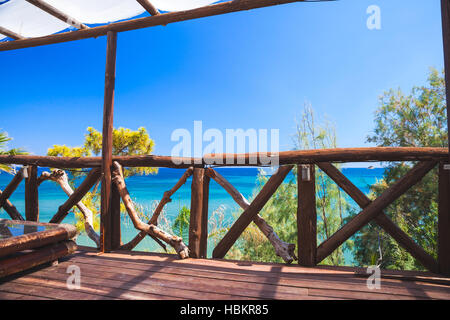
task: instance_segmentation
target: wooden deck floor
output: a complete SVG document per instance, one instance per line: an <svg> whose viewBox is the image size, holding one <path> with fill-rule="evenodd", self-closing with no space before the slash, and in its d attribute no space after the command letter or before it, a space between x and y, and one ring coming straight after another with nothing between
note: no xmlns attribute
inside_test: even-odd
<svg viewBox="0 0 450 320"><path fill-rule="evenodd" d="M303 268L296 265L289 266L274 264L239 262L235 261L194 259L180 260L171 255L146 253L120 252L101 254L83 248L75 254L56 265L37 268L11 277L0 279L0 299L86 299L90 300L105 299L263 299L450 299L450 279L426 273L408 272L383 272L380 289L371 290L367 288L364 269L335 267ZM66 272L69 265L77 265L81 271L81 288L73 290L67 288L66 281L69 276Z"/></svg>

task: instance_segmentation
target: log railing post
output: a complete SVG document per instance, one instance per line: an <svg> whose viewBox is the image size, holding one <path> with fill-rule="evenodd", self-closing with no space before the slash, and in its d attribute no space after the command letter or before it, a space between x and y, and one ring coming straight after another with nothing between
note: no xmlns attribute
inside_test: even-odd
<svg viewBox="0 0 450 320"><path fill-rule="evenodd" d="M111 187L110 213L111 215L111 249L114 250L119 249L122 244L121 239L121 226L120 203L120 194L115 183Z"/></svg>
<svg viewBox="0 0 450 320"><path fill-rule="evenodd" d="M39 221L39 206L38 191L37 170L37 166L32 165L27 168L27 177L25 180L25 216L27 221Z"/></svg>
<svg viewBox="0 0 450 320"><path fill-rule="evenodd" d="M450 276L450 201L449 197L450 189L450 170L444 168L444 163L440 163L439 168L439 184L438 227L438 256L439 272L447 276Z"/></svg>
<svg viewBox="0 0 450 320"><path fill-rule="evenodd" d="M204 213L203 206L204 186L205 170L201 168L195 168L193 174L191 189L191 205L190 212L189 235L189 243L190 257L197 258L202 258L202 253L201 246L202 238L204 238L204 234L203 225L204 227L203 218Z"/></svg>
<svg viewBox="0 0 450 320"><path fill-rule="evenodd" d="M207 252L208 230L208 215L209 193L210 181L210 177L205 174L205 170L204 169L203 188L203 194L202 215L201 219L202 223L202 230L200 240L200 257L203 258L207 258Z"/></svg>
<svg viewBox="0 0 450 320"><path fill-rule="evenodd" d="M114 98L115 80L117 33L113 31L108 31L107 36L107 52L106 59L105 84L103 118L102 155L102 163L101 168L102 172L101 195L101 206L100 245L100 251L106 252L111 250L111 215L110 211L111 193L111 188L112 182L111 178L112 156L112 143L113 121Z"/></svg>
<svg viewBox="0 0 450 320"><path fill-rule="evenodd" d="M297 224L298 234L298 263L303 266L308 267L316 266L316 256L317 242L316 227L317 223L315 189L315 165L297 165L298 193Z"/></svg>

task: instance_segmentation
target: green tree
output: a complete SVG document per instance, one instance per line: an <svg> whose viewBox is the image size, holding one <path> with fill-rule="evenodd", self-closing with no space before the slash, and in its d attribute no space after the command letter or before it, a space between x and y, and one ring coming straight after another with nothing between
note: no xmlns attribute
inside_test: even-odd
<svg viewBox="0 0 450 320"><path fill-rule="evenodd" d="M172 228L175 234L184 239L188 239L189 237L189 232L190 214L190 210L188 207L184 206L179 210L179 212L176 218L173 223Z"/></svg>
<svg viewBox="0 0 450 320"><path fill-rule="evenodd" d="M7 146L8 142L12 140L12 138L8 136L7 132L1 131L0 134L0 155L11 155L28 154L22 149L18 148L8 149ZM14 172L13 168L9 165L5 164L0 164L0 171L4 171L9 173L13 173Z"/></svg>
<svg viewBox="0 0 450 320"><path fill-rule="evenodd" d="M288 180L282 184L260 212L261 216L271 225L282 240L291 243L297 244L297 227L296 223L297 201L297 172L295 168L292 175L288 176ZM320 170L316 170L316 207L318 215L317 236L319 243L329 237L343 225L346 212L350 210L350 206L337 185ZM315 121L314 112L310 105L306 105L300 120L297 124L297 129L294 138L295 150L309 149L336 148L336 137L334 125L325 119L318 124ZM268 261L283 262L281 258L277 257L271 245L255 225L251 224L244 232L237 243L226 257L230 258L257 261ZM340 265L344 264L344 250L352 248L352 241L348 240L345 245L340 247L321 263L325 264ZM258 185L255 195L259 192L268 178L259 173Z"/></svg>
<svg viewBox="0 0 450 320"><path fill-rule="evenodd" d="M113 129L113 155L125 156L132 155L147 155L152 153L154 148L154 141L150 138L146 129L142 127L135 131L125 128ZM47 155L52 156L78 157L87 156L100 155L102 146L102 134L98 131L91 127L88 127L84 142L82 146L74 147L70 147L63 145L53 145L53 147L48 149ZM85 204L94 214L94 227L98 228L99 224L98 220L100 197L98 183L92 191L87 193L83 200ZM140 174L152 174L157 173L157 168L140 167L136 168L124 168L124 177ZM69 181L73 189L77 179L87 174L82 170L72 170L69 176ZM80 230L84 230L84 225L81 220L82 214L74 207L75 214L78 219L77 226ZM122 203L120 212L125 213L125 209ZM143 215L140 209L138 213Z"/></svg>
<svg viewBox="0 0 450 320"><path fill-rule="evenodd" d="M379 106L375 114L375 130L366 140L381 146L410 147L448 147L444 75L431 68L428 78L428 83L423 86L414 87L410 94L405 94L400 90L391 90L385 93L380 97ZM436 257L437 247L437 168L429 173L414 187L385 210L386 214L401 228L429 253ZM373 223L363 228L355 240L355 259L361 265L371 264L374 254L377 250L380 241L383 254L383 267L399 269L423 269L423 267L392 239ZM383 180L372 188L373 196L378 196L412 167L414 163L402 163L394 162L387 165Z"/></svg>

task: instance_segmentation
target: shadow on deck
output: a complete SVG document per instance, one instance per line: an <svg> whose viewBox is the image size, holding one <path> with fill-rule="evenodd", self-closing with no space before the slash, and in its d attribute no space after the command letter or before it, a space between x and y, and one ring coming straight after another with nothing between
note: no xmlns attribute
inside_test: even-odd
<svg viewBox="0 0 450 320"><path fill-rule="evenodd" d="M196 259L180 260L174 255L136 252L117 252L101 254L87 248L81 248L74 255L61 261L58 265L37 268L0 280L0 299L75 299L79 300L120 299L273 299L450 299L450 279L426 272L396 271L382 271L381 289L369 289L366 284L367 275L364 269L349 267L328 267L304 268L297 265L288 265L236 261ZM81 271L81 288L72 290L68 289L66 284L69 274L65 272L70 265L77 265Z"/></svg>

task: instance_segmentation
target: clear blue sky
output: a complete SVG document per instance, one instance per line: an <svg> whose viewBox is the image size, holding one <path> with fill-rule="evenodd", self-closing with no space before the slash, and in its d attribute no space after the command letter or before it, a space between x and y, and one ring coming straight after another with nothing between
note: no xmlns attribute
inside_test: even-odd
<svg viewBox="0 0 450 320"><path fill-rule="evenodd" d="M291 137L295 129L294 117L300 114L305 101L309 101L318 115L325 115L336 124L339 147L370 146L364 141L373 128L373 115L378 103L378 96L390 88L400 87L406 91L425 82L429 67L443 68L442 42L439 0L342 0L335 2L313 3L297 3L207 18L119 34L114 125L135 129L144 125L156 143L156 154L169 154L174 143L169 140L173 130L179 128L192 129L194 120L202 120L204 128L268 128L280 128L280 150L292 149ZM0 127L15 139L9 146L23 147L35 154L43 155L52 144L81 145L87 126L93 126L101 130L103 101L106 36L98 38L0 53L2 94L0 101ZM366 26L366 8L373 3L381 8L382 29L370 31Z"/></svg>

